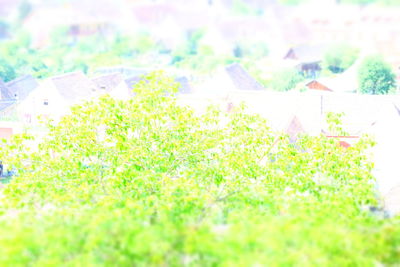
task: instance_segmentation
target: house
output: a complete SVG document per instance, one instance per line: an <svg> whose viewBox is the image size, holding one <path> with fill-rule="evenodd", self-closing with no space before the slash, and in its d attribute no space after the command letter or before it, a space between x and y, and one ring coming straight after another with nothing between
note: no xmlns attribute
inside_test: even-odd
<svg viewBox="0 0 400 267"><path fill-rule="evenodd" d="M212 49L213 53L221 55L232 55L234 48L234 43L230 41L222 35L222 33L215 28L213 27L209 27L206 31L205 33L199 41L199 46L201 46L208 47Z"/></svg>
<svg viewBox="0 0 400 267"><path fill-rule="evenodd" d="M125 19L124 5L122 3L116 4L107 0L97 0L95 6L91 0L72 1L67 5L71 16L67 17L66 21L69 28L69 33L72 37L77 38L84 36L100 34L102 36L106 36L113 33L116 29L116 22Z"/></svg>
<svg viewBox="0 0 400 267"><path fill-rule="evenodd" d="M80 1L68 1L64 3L51 3L53 4L36 3L35 7L23 22L23 26L26 31L30 33L34 47L42 47L48 44L51 40L54 30L61 29L67 29L67 34L64 38L70 37L72 42L81 37L92 35L99 35L104 38L113 34L121 21L125 24L130 24L129 16L127 14L125 6L121 3L115 4L107 0L98 0L95 5L91 0L82 0Z"/></svg>
<svg viewBox="0 0 400 267"><path fill-rule="evenodd" d="M118 99L126 99L130 98L131 94L130 95L130 90L125 82L123 75L120 73L112 73L110 74L106 74L93 78L92 80L98 89L99 93L102 94L106 93Z"/></svg>
<svg viewBox="0 0 400 267"><path fill-rule="evenodd" d="M188 94L192 93L192 89L188 78L184 76L180 76L182 77L177 77L175 80L175 82L179 83L179 89L178 89L180 93L184 94Z"/></svg>
<svg viewBox="0 0 400 267"><path fill-rule="evenodd" d="M118 73L122 74L125 78L129 78L135 76L140 76L149 73L150 71L149 69L137 68L130 67L124 66L113 66L109 67L104 67L96 69L94 72L95 75L111 74Z"/></svg>
<svg viewBox="0 0 400 267"><path fill-rule="evenodd" d="M394 157L400 148L400 139L398 138L400 134L400 117L393 103L393 100L398 101L399 96L395 96L396 100L391 96L375 96L376 99L381 99L382 104L380 111L375 115L374 122L367 130L369 134L373 135L376 145L372 148L374 165L374 169L373 173L377 180L377 188L382 195L385 196L391 195L391 189L400 185L399 175L400 166L396 157Z"/></svg>
<svg viewBox="0 0 400 267"><path fill-rule="evenodd" d="M390 189L390 191L385 194L383 198L384 206L385 211L388 212L389 216L395 216L400 214L400 185L397 185Z"/></svg>
<svg viewBox="0 0 400 267"><path fill-rule="evenodd" d="M296 67L305 77L314 78L318 77L321 70L321 61L322 61L327 48L327 46L323 45L312 45L304 44L306 45L301 45L290 48L286 53L284 57L285 60L290 60Z"/></svg>
<svg viewBox="0 0 400 267"><path fill-rule="evenodd" d="M394 98L393 96L381 95L377 96L373 95L343 94L327 94L322 96L321 97L321 109L324 116L329 112L342 113L345 115L341 118L343 130L351 136L360 136L365 133L372 134L376 133L375 129L378 129L383 122L387 123L388 128L384 128L386 132L389 128L389 126L392 122L394 127L396 122L399 118L395 105L396 98L400 99L399 97ZM331 135L335 135L335 133L329 133L327 125L324 125L324 131Z"/></svg>
<svg viewBox="0 0 400 267"><path fill-rule="evenodd" d="M97 86L100 90L108 93L115 89L118 85L124 81L123 75L120 73L112 73L110 74L106 74L98 76L92 78L93 83Z"/></svg>
<svg viewBox="0 0 400 267"><path fill-rule="evenodd" d="M20 0L0 0L0 15L2 19L6 19L11 17L15 17L17 15L16 13L18 12L18 8L21 4L24 1Z"/></svg>
<svg viewBox="0 0 400 267"><path fill-rule="evenodd" d="M39 84L37 80L31 75L26 75L19 77L11 81L6 83L6 85L9 90L15 99L16 97L18 101L24 100L29 94L31 92L39 86Z"/></svg>
<svg viewBox="0 0 400 267"><path fill-rule="evenodd" d="M9 127L1 127L0 125L0 139L10 139L13 134L13 128Z"/></svg>
<svg viewBox="0 0 400 267"><path fill-rule="evenodd" d="M132 11L132 15L139 24L144 28L153 28L157 27L163 23L168 17L174 17L178 13L177 6L165 3L152 3L148 4L134 5L131 10Z"/></svg>
<svg viewBox="0 0 400 267"><path fill-rule="evenodd" d="M179 85L178 92L184 94L188 94L192 92L192 89L189 80L186 76L180 76L174 79ZM125 79L126 86L128 87L131 94L132 96L132 89L134 88L135 84L142 80L142 76L144 75L138 75Z"/></svg>
<svg viewBox="0 0 400 267"><path fill-rule="evenodd" d="M18 114L24 123L38 123L38 116L49 118L57 119L68 113L71 106L98 96L99 92L98 87L87 77L81 72L73 72L50 78L45 80L22 101L18 105Z"/></svg>
<svg viewBox="0 0 400 267"><path fill-rule="evenodd" d="M54 77L50 78L50 79L54 86L65 101L71 104L75 104L81 101L81 100L85 100L93 96L98 92L98 88L96 86L84 73L79 71L80 72L73 72Z"/></svg>
<svg viewBox="0 0 400 267"><path fill-rule="evenodd" d="M308 89L313 90L324 91L329 92L333 92L333 90L328 87L320 82L319 80L313 80L311 81L306 83L306 85L305 85Z"/></svg>
<svg viewBox="0 0 400 267"><path fill-rule="evenodd" d="M236 63L230 65L225 68L227 74L228 74L234 85L238 90L264 90L264 87L251 76L240 64Z"/></svg>
<svg viewBox="0 0 400 267"><path fill-rule="evenodd" d="M291 120L286 130L286 134L287 133L289 137L291 142L295 142L299 136L300 134L304 134L305 132L301 123L299 119L296 115L294 115Z"/></svg>
<svg viewBox="0 0 400 267"><path fill-rule="evenodd" d="M11 138L13 134L18 134L23 132L24 130L22 126L19 122L13 121L0 121L0 139L9 139Z"/></svg>
<svg viewBox="0 0 400 267"><path fill-rule="evenodd" d="M128 88L131 96L133 96L134 95L133 90L133 89L138 82L142 80L142 76L144 75L135 75L130 77L126 79L125 80L126 85Z"/></svg>
<svg viewBox="0 0 400 267"><path fill-rule="evenodd" d="M8 100L13 99L15 98L12 93L11 93L9 89L3 81L3 80L0 79L0 100Z"/></svg>
<svg viewBox="0 0 400 267"><path fill-rule="evenodd" d="M239 90L240 91L260 91L264 90L263 86L256 81L239 63L235 63L225 67L217 69L213 74L198 83L195 88L194 91L201 93L222 94L226 94L226 93Z"/></svg>
<svg viewBox="0 0 400 267"><path fill-rule="evenodd" d="M268 41L268 45L270 42L283 41L283 34L280 19L272 10L266 9L271 12L268 16L260 17L231 17L227 16L225 20L217 21L217 23L212 27L219 31L221 35L226 41L233 43L240 41L251 40L262 42Z"/></svg>
<svg viewBox="0 0 400 267"><path fill-rule="evenodd" d="M339 74L333 77L315 79L311 81L306 83L306 86L308 89L328 92L347 93L354 93L357 91L358 87L358 82L354 76L352 77L348 77L347 75L343 74Z"/></svg>
<svg viewBox="0 0 400 267"><path fill-rule="evenodd" d="M319 90L342 93L355 93L358 89L358 69L361 62L362 62L363 56L361 56L355 63L342 73L334 75L336 76L315 79L305 85L310 89Z"/></svg>
<svg viewBox="0 0 400 267"><path fill-rule="evenodd" d="M7 121L16 119L15 108L16 103L16 99L4 82L0 79L0 121Z"/></svg>

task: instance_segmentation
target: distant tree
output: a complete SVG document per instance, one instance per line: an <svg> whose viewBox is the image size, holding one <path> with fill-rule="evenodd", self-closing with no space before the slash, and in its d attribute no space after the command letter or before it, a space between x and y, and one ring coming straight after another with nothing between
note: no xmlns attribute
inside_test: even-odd
<svg viewBox="0 0 400 267"><path fill-rule="evenodd" d="M236 44L233 52L235 57L240 58L248 57L256 59L259 59L268 56L269 52L268 46L263 42L257 42L241 41Z"/></svg>
<svg viewBox="0 0 400 267"><path fill-rule="evenodd" d="M348 68L354 63L358 56L359 50L346 44L338 44L330 46L324 56L323 65L329 70L333 73L340 73L344 71Z"/></svg>
<svg viewBox="0 0 400 267"><path fill-rule="evenodd" d="M286 5L297 5L307 2L307 0L278 0L279 3Z"/></svg>
<svg viewBox="0 0 400 267"><path fill-rule="evenodd" d="M358 71L359 86L359 90L361 93L378 95L376 94L388 94L389 90L395 87L395 75L392 70L390 66L384 61L382 57L378 56L370 56L366 58L361 64Z"/></svg>
<svg viewBox="0 0 400 267"><path fill-rule="evenodd" d="M17 75L13 66L3 59L0 59L0 77L3 81L7 82L16 78Z"/></svg>
<svg viewBox="0 0 400 267"><path fill-rule="evenodd" d="M250 5L247 1L241 0L233 0L232 3L232 10L234 14L241 15L255 15L255 16L264 14L263 13L263 10L261 9L256 8Z"/></svg>
<svg viewBox="0 0 400 267"><path fill-rule="evenodd" d="M269 83L269 87L277 91L288 91L296 87L297 84L304 80L304 78L297 70L288 68L289 69L283 69L277 72L272 75L272 78Z"/></svg>
<svg viewBox="0 0 400 267"><path fill-rule="evenodd" d="M19 5L18 16L19 16L18 18L21 23L25 18L29 16L29 15L32 11L32 3L26 0L25 0Z"/></svg>
<svg viewBox="0 0 400 267"><path fill-rule="evenodd" d="M378 1L374 0L341 0L341 3L348 4L354 4L363 5L373 3Z"/></svg>

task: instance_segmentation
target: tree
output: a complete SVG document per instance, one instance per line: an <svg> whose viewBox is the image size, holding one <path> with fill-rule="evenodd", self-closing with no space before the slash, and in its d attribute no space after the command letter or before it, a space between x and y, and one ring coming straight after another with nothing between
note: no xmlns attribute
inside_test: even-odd
<svg viewBox="0 0 400 267"><path fill-rule="evenodd" d="M285 69L283 69L277 72L272 75L272 78L269 83L269 86L273 89L277 91L288 91L296 87L297 84L304 80L304 78L297 70L289 68Z"/></svg>
<svg viewBox="0 0 400 267"><path fill-rule="evenodd" d="M363 60L358 70L359 90L361 93L378 95L376 94L387 94L391 89L395 87L395 75L392 70L390 66L384 61L382 57L378 56L369 56Z"/></svg>
<svg viewBox="0 0 400 267"><path fill-rule="evenodd" d="M235 57L240 58L250 58L254 60L255 59L259 60L267 56L268 56L269 52L268 46L263 42L255 41L257 42L245 41L240 41L236 44L233 52Z"/></svg>
<svg viewBox="0 0 400 267"><path fill-rule="evenodd" d="M175 96L178 86L173 80L158 73L154 73L145 77L134 89L135 97L128 100L115 100L108 96L73 107L70 114L62 118L58 124L50 122L47 135L38 143L25 135L16 135L12 141L4 141L0 147L0 159L6 159L8 164L18 169L18 174L0 193L0 266L228 266L357 266L390 265L397 262L400 230L398 220L375 217L360 208L364 205L377 205L371 171L372 167L365 152L370 146L370 141L364 137L347 151L340 147L337 140L329 139L321 135L312 137L304 135L294 146L286 135L272 131L262 117L249 114L239 107L229 114L212 106L203 114L197 115L189 108L178 104Z"/></svg>
<svg viewBox="0 0 400 267"><path fill-rule="evenodd" d="M8 63L8 62L3 59L0 59L0 77L3 81L7 82L16 78L16 73L14 67Z"/></svg>
<svg viewBox="0 0 400 267"><path fill-rule="evenodd" d="M340 73L344 71L348 68L354 63L357 58L359 52L358 49L352 47L346 44L337 44L330 47L327 51L324 56L323 65L333 73Z"/></svg>

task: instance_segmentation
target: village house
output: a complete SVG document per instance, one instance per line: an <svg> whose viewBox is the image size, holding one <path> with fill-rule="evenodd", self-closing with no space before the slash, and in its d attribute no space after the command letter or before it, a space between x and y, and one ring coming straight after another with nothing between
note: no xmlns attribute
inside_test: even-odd
<svg viewBox="0 0 400 267"><path fill-rule="evenodd" d="M241 65L237 63L232 64L227 66L219 69L213 74L209 77L195 86L194 91L200 93L223 94L234 91L261 91L265 88L245 70Z"/></svg>
<svg viewBox="0 0 400 267"><path fill-rule="evenodd" d="M77 41L81 37L97 35L103 38L107 38L120 27L119 22L123 22L123 25L128 24L133 25L133 20L126 11L125 5L117 5L109 1L98 0L94 6L91 1L85 0L79 1L71 1L64 3L54 3L50 5L38 2L33 5L33 9L23 22L23 27L32 37L33 47L40 48L50 43L54 31L61 29L66 29L67 31L65 38L70 38L71 42Z"/></svg>
<svg viewBox="0 0 400 267"><path fill-rule="evenodd" d="M0 100L13 100L15 98L6 85L3 80L0 79Z"/></svg>
<svg viewBox="0 0 400 267"><path fill-rule="evenodd" d="M130 90L125 82L123 75L120 73L113 73L109 74L106 74L102 75L92 78L93 83L97 86L100 95L101 94L108 94L113 97L117 99L125 100L130 98L131 96Z"/></svg>
<svg viewBox="0 0 400 267"><path fill-rule="evenodd" d="M18 103L18 114L24 123L33 124L38 123L38 117L57 119L68 113L69 109L72 105L80 103L98 95L98 87L87 77L81 72L73 72L49 78L41 82L39 86L34 90L23 100Z"/></svg>
<svg viewBox="0 0 400 267"><path fill-rule="evenodd" d="M307 78L316 78L319 76L322 69L321 64L322 61L327 48L327 45L313 45L305 44L290 48L287 52L283 59L288 61L300 72Z"/></svg>
<svg viewBox="0 0 400 267"><path fill-rule="evenodd" d="M15 122L16 118L14 111L15 111L16 100L14 99L12 94L6 86L6 85L0 78L0 139L3 138L9 139L14 132L13 128L15 123L13 119Z"/></svg>
<svg viewBox="0 0 400 267"><path fill-rule="evenodd" d="M150 72L152 70L148 69L140 68L136 68L124 66L112 66L110 67L105 67L97 68L94 72L95 75L99 75L110 74L118 73L122 74L124 78L128 78L134 76L140 76Z"/></svg>
<svg viewBox="0 0 400 267"><path fill-rule="evenodd" d="M179 76L174 79L179 85L178 92L181 94L188 94L192 93L192 87L191 87L189 79L185 76ZM129 91L131 96L133 96L133 92L132 90L137 83L142 80L142 76L146 74L141 74L143 75L134 75L124 80Z"/></svg>
<svg viewBox="0 0 400 267"><path fill-rule="evenodd" d="M31 75L24 75L6 83L6 85L13 97L20 101L24 100L30 93L31 92L39 86L39 84L37 80Z"/></svg>
<svg viewBox="0 0 400 267"><path fill-rule="evenodd" d="M329 92L333 92L333 88L332 90L329 86L327 86L319 80L314 80L307 82L305 85L308 89L313 90Z"/></svg>

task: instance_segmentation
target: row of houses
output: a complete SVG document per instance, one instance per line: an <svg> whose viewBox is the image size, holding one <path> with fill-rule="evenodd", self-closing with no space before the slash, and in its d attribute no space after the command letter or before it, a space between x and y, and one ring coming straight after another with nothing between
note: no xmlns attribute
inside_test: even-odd
<svg viewBox="0 0 400 267"><path fill-rule="evenodd" d="M115 98L124 99L132 97L132 88L143 76L152 70L119 66L98 68L90 78L82 72L72 72L38 81L29 74L7 83L0 82L0 118L4 121L18 121L29 124L37 124L38 116L45 117L51 116L59 117L67 113L71 106L85 100L104 94L109 94ZM255 79L238 63L219 68L212 75L200 80L196 80L191 77L177 75L175 79L180 85L179 90L180 94L208 95L212 95L216 98L223 96L231 92L262 92L266 89ZM317 92L332 93L354 92L357 87L352 67L349 71L334 78L326 79L314 79L304 85L310 89L309 95L313 91ZM351 79L355 80L353 85Z"/></svg>
<svg viewBox="0 0 400 267"><path fill-rule="evenodd" d="M141 70L133 68L123 67L115 67L111 68L99 68L91 78L81 72L72 72L48 78L40 81L29 75L21 77L7 83L0 80L0 138L9 138L13 133L20 132L24 127L32 125L35 126L39 124L39 118L51 118L56 119L68 113L71 106L80 103L85 100L89 100L104 94L108 94L117 99L129 99L132 95L132 87L150 70ZM183 94L190 93L192 89L188 79L183 76L177 76L175 80L180 83L179 92Z"/></svg>
<svg viewBox="0 0 400 267"><path fill-rule="evenodd" d="M286 131L293 139L300 132L311 134L325 133L329 135L336 135L324 129L323 119L327 112L343 112L351 119L351 123L347 123L345 129L352 136L359 136L370 123L363 120L373 120L379 113L379 109L388 98L393 102L393 108L400 110L400 101L397 96L365 96L347 93L339 83L336 87L330 87L315 79L305 85L310 88L309 92L301 93L297 91L282 93L268 91L239 64L235 63L218 70L211 76L204 80L195 82L186 76L178 76L174 79L180 84L180 100L200 110L210 103L224 101L223 108L229 113L241 101L248 102L252 110L267 117L274 129ZM37 125L40 117L58 118L68 113L70 107L83 101L107 94L118 99L127 99L133 97L131 88L150 70L124 67L116 67L98 68L91 78L81 72L73 72L38 81L34 77L27 75L6 83L0 81L0 123L20 122L24 125ZM12 127L8 126L0 129L0 137L8 137L17 130ZM346 74L342 74L346 84Z"/></svg>

